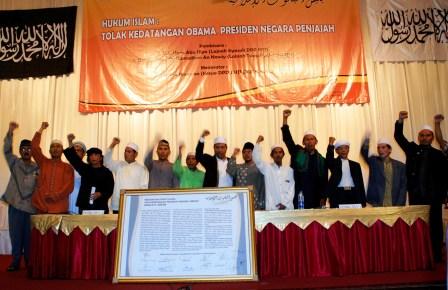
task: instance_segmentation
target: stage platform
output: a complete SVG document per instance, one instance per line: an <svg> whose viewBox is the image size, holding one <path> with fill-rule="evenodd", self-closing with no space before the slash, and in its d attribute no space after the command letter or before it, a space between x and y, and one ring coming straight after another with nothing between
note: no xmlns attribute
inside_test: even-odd
<svg viewBox="0 0 448 290"><path fill-rule="evenodd" d="M340 277L302 278L284 278L266 279L261 282L241 283L204 283L190 284L192 290L216 290L220 289L231 290L306 289L446 289L446 263L445 262L436 264L434 270L424 271L381 273L356 275ZM67 290L91 289L102 290L177 290L188 285L186 284L113 284L109 281L105 280L62 280L58 279L44 280L28 279L27 272L23 266L18 272L7 272L5 271L10 261L10 256L0 255L0 273L1 289L8 290L28 290L33 289L58 290L62 289Z"/></svg>

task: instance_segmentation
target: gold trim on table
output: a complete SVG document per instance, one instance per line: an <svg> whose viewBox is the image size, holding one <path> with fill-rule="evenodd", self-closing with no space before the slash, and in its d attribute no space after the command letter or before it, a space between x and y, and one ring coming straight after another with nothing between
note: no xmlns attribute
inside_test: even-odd
<svg viewBox="0 0 448 290"><path fill-rule="evenodd" d="M77 227L86 235L89 235L95 228L99 228L104 235L107 235L114 230L117 226L117 215L109 214L104 215L71 215L65 216L62 220L60 229L66 236L70 235L73 230Z"/></svg>
<svg viewBox="0 0 448 290"><path fill-rule="evenodd" d="M32 216L31 223L32 227L38 230L43 236L51 227L55 233L62 232L68 236L77 226L85 235L89 235L92 232L94 228L99 228L104 235L107 235L117 227L117 215L108 214L104 215L50 215L47 214L43 215L36 215Z"/></svg>
<svg viewBox="0 0 448 290"><path fill-rule="evenodd" d="M419 205L417 206L393 207L377 207L345 209L314 209L294 210L272 211L255 211L256 231L262 231L269 222L280 230L284 230L292 222L302 229L306 228L313 222L317 222L328 230L335 222L340 222L349 227L350 229L357 220L363 224L368 227L372 226L376 221L380 220L389 226L393 226L399 217L410 226L419 218L426 222L429 222L429 206L425 205Z"/></svg>
<svg viewBox="0 0 448 290"><path fill-rule="evenodd" d="M357 220L368 227L372 226L376 221L380 220L389 226L393 226L399 217L410 226L419 218L425 222L429 222L429 206L423 205L417 206L393 207L376 207L356 209L315 209L295 210L273 211L255 211L255 227L257 231L261 231L270 223L280 230L283 230L292 222L302 229L306 229L312 222L317 222L328 230L335 222L340 222L350 228ZM78 226L85 235L89 235L93 229L98 227L104 235L108 235L112 231L117 228L117 215L109 214L104 215L33 215L31 219L32 227L38 230L43 235L51 228L56 234L60 231L69 236L73 230Z"/></svg>
<svg viewBox="0 0 448 290"><path fill-rule="evenodd" d="M32 228L39 230L39 232L43 235L51 228L56 234L58 233L62 219L63 219L64 215L59 215L45 214L43 215L32 215L31 218L31 222Z"/></svg>

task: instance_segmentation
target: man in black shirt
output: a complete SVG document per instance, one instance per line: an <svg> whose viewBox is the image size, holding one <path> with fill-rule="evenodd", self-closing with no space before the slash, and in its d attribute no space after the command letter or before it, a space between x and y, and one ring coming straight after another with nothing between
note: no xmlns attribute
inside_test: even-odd
<svg viewBox="0 0 448 290"><path fill-rule="evenodd" d="M81 184L76 204L79 208L81 214L83 210L104 210L105 214L109 212L108 205L108 199L112 196L114 185L113 173L107 168L103 166L103 158L102 151L99 149L94 147L87 150L87 158L88 164L84 163L81 158L77 155L73 146L65 149L64 154L67 159L74 168L81 176Z"/></svg>
<svg viewBox="0 0 448 290"><path fill-rule="evenodd" d="M283 110L283 125L281 129L284 143L286 145L291 156L291 166L294 171L295 187L294 204L294 208L298 208L298 196L301 190L304 196L304 208L319 208L325 205L325 192L328 181L328 171L325 159L317 150L316 147L318 141L313 132L309 131L305 133L302 143L304 146L296 145L291 135L287 121L291 114L291 110Z"/></svg>
<svg viewBox="0 0 448 290"><path fill-rule="evenodd" d="M436 149L431 146L434 138L434 132L431 127L425 126L418 132L418 145L414 142L410 142L403 136L403 125L404 119L408 118L408 112L400 111L398 119L395 124L395 130L394 135L395 139L406 155L407 186L410 205L430 205L430 227L434 258L437 261L441 261L442 257L443 226L442 221L442 203L445 202L447 190L447 180L446 176L447 164L446 158L442 152Z"/></svg>

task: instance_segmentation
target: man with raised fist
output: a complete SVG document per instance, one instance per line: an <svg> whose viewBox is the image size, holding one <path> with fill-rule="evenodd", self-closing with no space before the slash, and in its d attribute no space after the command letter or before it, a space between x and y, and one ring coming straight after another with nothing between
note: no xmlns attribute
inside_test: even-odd
<svg viewBox="0 0 448 290"><path fill-rule="evenodd" d="M426 125L421 128L418 133L418 144L412 141L408 141L403 134L403 128L404 120L408 118L408 112L401 111L395 125L394 137L406 156L407 187L408 191L410 205L430 205L430 227L433 252L435 261L442 261L442 255L443 228L442 219L442 203L446 202L447 188L447 180L446 176L447 164L446 158L442 152L432 147L431 145L434 139L434 131L430 126Z"/></svg>
<svg viewBox="0 0 448 290"><path fill-rule="evenodd" d="M19 269L22 255L24 256L26 265L29 260L30 234L31 233L30 218L31 214L36 213L36 210L32 204L31 199L36 183L39 169L36 163L31 160L31 141L25 139L20 142L19 150L20 158L13 153L12 145L13 141L13 132L18 128L18 124L14 122L10 122L8 131L4 139L4 155L8 165L11 175L6 190L1 199L8 204L8 219L9 231L12 249L12 261L6 271L15 271Z"/></svg>
<svg viewBox="0 0 448 290"><path fill-rule="evenodd" d="M41 137L44 130L48 128L49 124L47 122L43 122L40 128L35 134L32 140L31 145L32 155L40 169L40 173L38 177L38 182L32 197L32 203L37 209L39 213L59 214L68 212L69 196L73 189L74 179L74 172L72 167L67 163L62 161L61 158L63 151L62 141L55 139L51 141L49 153L50 153L51 158L47 158L42 152L40 145Z"/></svg>

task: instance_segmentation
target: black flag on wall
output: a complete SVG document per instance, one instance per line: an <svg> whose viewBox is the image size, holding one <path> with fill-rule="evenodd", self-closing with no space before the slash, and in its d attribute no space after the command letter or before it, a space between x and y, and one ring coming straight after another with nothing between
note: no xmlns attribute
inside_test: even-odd
<svg viewBox="0 0 448 290"><path fill-rule="evenodd" d="M73 72L73 53L76 16L77 6L69 7L28 10L0 11L0 79L38 77L67 74Z"/></svg>

